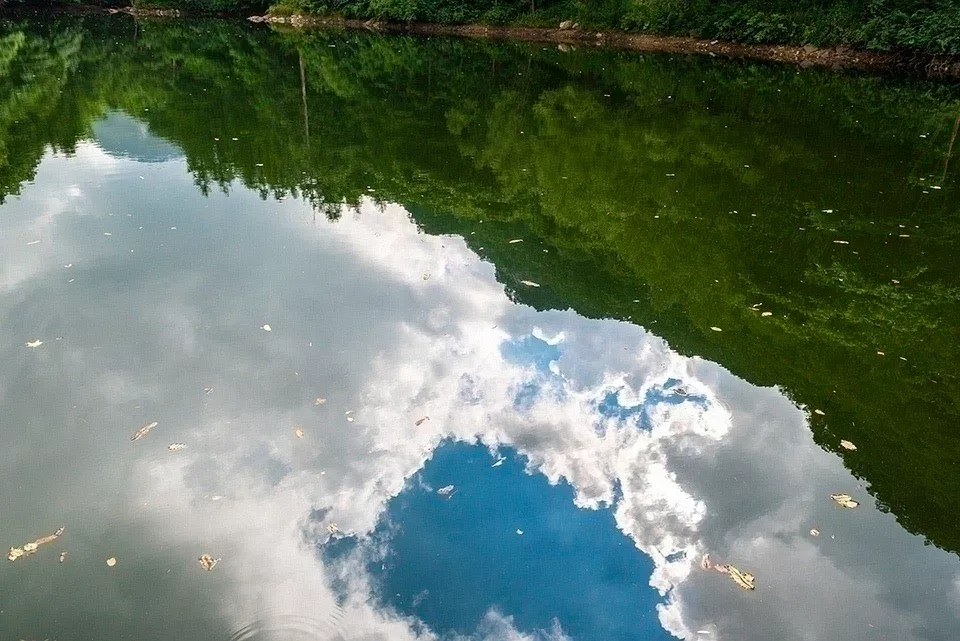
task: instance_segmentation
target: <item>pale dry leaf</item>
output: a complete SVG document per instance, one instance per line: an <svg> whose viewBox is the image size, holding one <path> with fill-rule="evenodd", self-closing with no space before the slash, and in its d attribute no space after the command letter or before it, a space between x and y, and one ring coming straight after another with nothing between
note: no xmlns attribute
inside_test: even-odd
<svg viewBox="0 0 960 641"><path fill-rule="evenodd" d="M217 564L220 560L220 558L215 558L208 554L202 554L198 560L202 568L210 572Z"/></svg>
<svg viewBox="0 0 960 641"><path fill-rule="evenodd" d="M148 434L152 429L158 425L158 421L154 421L143 426L135 432L131 439L133 441L139 440Z"/></svg>

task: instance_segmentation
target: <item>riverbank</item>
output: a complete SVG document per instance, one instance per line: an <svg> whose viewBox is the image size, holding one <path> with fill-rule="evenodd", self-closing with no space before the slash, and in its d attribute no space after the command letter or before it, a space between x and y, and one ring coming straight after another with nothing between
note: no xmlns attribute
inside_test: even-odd
<svg viewBox="0 0 960 641"><path fill-rule="evenodd" d="M938 78L960 78L960 56L936 56L932 55L861 51L846 46L830 47L738 43L679 36L664 36L642 33L584 30L568 24L552 28L474 24L442 24L411 22L406 23L347 19L336 17L297 15L268 15L249 17L250 21L304 28L362 29L381 33L450 36L484 39L553 43L560 48L580 46L601 47L648 52L709 55L715 57L754 59L793 64L803 67L826 67L834 69L855 69L874 72L915 74Z"/></svg>

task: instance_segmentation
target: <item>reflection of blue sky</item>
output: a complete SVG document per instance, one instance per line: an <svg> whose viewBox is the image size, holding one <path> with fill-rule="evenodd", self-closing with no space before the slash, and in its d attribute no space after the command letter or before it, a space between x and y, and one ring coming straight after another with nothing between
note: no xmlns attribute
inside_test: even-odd
<svg viewBox="0 0 960 641"><path fill-rule="evenodd" d="M517 629L530 631L551 629L555 620L566 634L575 639L601 639L610 641L670 638L659 625L655 607L662 597L647 584L653 566L616 527L610 511L577 509L570 486L550 486L542 476L526 474L523 458L508 450L499 466L486 448L460 443L442 445L400 495L391 501L372 539L387 544L387 554L367 565L377 584L378 596L399 611L415 616L440 633L471 634L490 609L512 615ZM455 490L447 499L436 490L453 484ZM350 551L341 540L332 542L340 554Z"/></svg>
<svg viewBox="0 0 960 641"><path fill-rule="evenodd" d="M182 161L141 164L81 143L74 158L47 157L21 197L8 199L0 218L0 486L26 489L0 493L1 533L12 545L64 524L71 563L4 565L0 577L4 606L0 638L108 639L219 638L259 617L299 616L340 624L320 639L431 641L450 628L487 641L583 638L598 630L617 639L626 625L607 602L619 604L642 630L651 620L688 639L895 639L953 640L960 603L958 560L903 532L890 514L881 513L838 458L813 444L803 413L777 390L752 387L712 363L678 356L662 341L630 324L586 319L571 311L539 311L509 302L490 265L480 261L459 238L424 236L401 207L364 204L335 223L312 224L312 212L299 201L264 201L244 190L199 197ZM745 594L721 575L696 567L704 551L757 573L758 591ZM361 543L331 560L315 553L332 522ZM839 511L825 496L849 490L864 502L857 511ZM513 458L494 469L483 448L516 452L528 462L526 474ZM214 573L198 575L195 558L203 550L224 557ZM150 419L161 423L148 438L131 444L131 432ZM448 502L434 492L447 483L460 488ZM119 557L115 573L103 572L102 558ZM175 455L165 449L175 439L189 446ZM9 620L30 623L30 631L7 628ZM481 448L437 445L480 440ZM438 555L424 541L443 541ZM381 557L387 570L369 570Z"/></svg>
<svg viewBox="0 0 960 641"><path fill-rule="evenodd" d="M614 420L620 424L631 424L641 429L651 430L654 423L654 413L658 405L679 405L685 403L690 403L701 408L706 406L708 400L704 395L689 393L678 379L670 378L661 384L653 384L646 390L642 402L633 404L621 403L620 394L621 388L607 391L597 405L597 409L601 416ZM605 425L599 422L597 428L601 436L605 431Z"/></svg>

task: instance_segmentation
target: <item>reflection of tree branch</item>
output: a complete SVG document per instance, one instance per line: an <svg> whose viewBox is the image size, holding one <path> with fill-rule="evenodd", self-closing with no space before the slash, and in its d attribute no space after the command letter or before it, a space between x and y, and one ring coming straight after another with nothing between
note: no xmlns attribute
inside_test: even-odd
<svg viewBox="0 0 960 641"><path fill-rule="evenodd" d="M960 111L959 111L955 122L948 149L946 153L942 175L940 182L941 186L945 180L950 159L952 154L952 150L958 133L958 129L960 129Z"/></svg>
<svg viewBox="0 0 960 641"><path fill-rule="evenodd" d="M298 49L299 66L301 85L301 89L303 112L303 116L305 132L306 144L307 150L309 150L310 139L309 134L308 113L307 94L305 76L305 67L302 54Z"/></svg>

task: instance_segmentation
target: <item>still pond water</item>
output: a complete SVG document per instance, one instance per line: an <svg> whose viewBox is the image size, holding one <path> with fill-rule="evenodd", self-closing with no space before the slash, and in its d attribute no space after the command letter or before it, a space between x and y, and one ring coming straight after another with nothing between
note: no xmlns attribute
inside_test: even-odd
<svg viewBox="0 0 960 641"><path fill-rule="evenodd" d="M131 17L14 17L0 21L0 540L14 560L0 564L0 639L132 641L444 640L448 641L823 640L951 640L960 634L960 198L960 93L949 85L716 60L348 33L299 33L229 22L135 22ZM844 508L830 496L845 492L859 505Z"/></svg>

